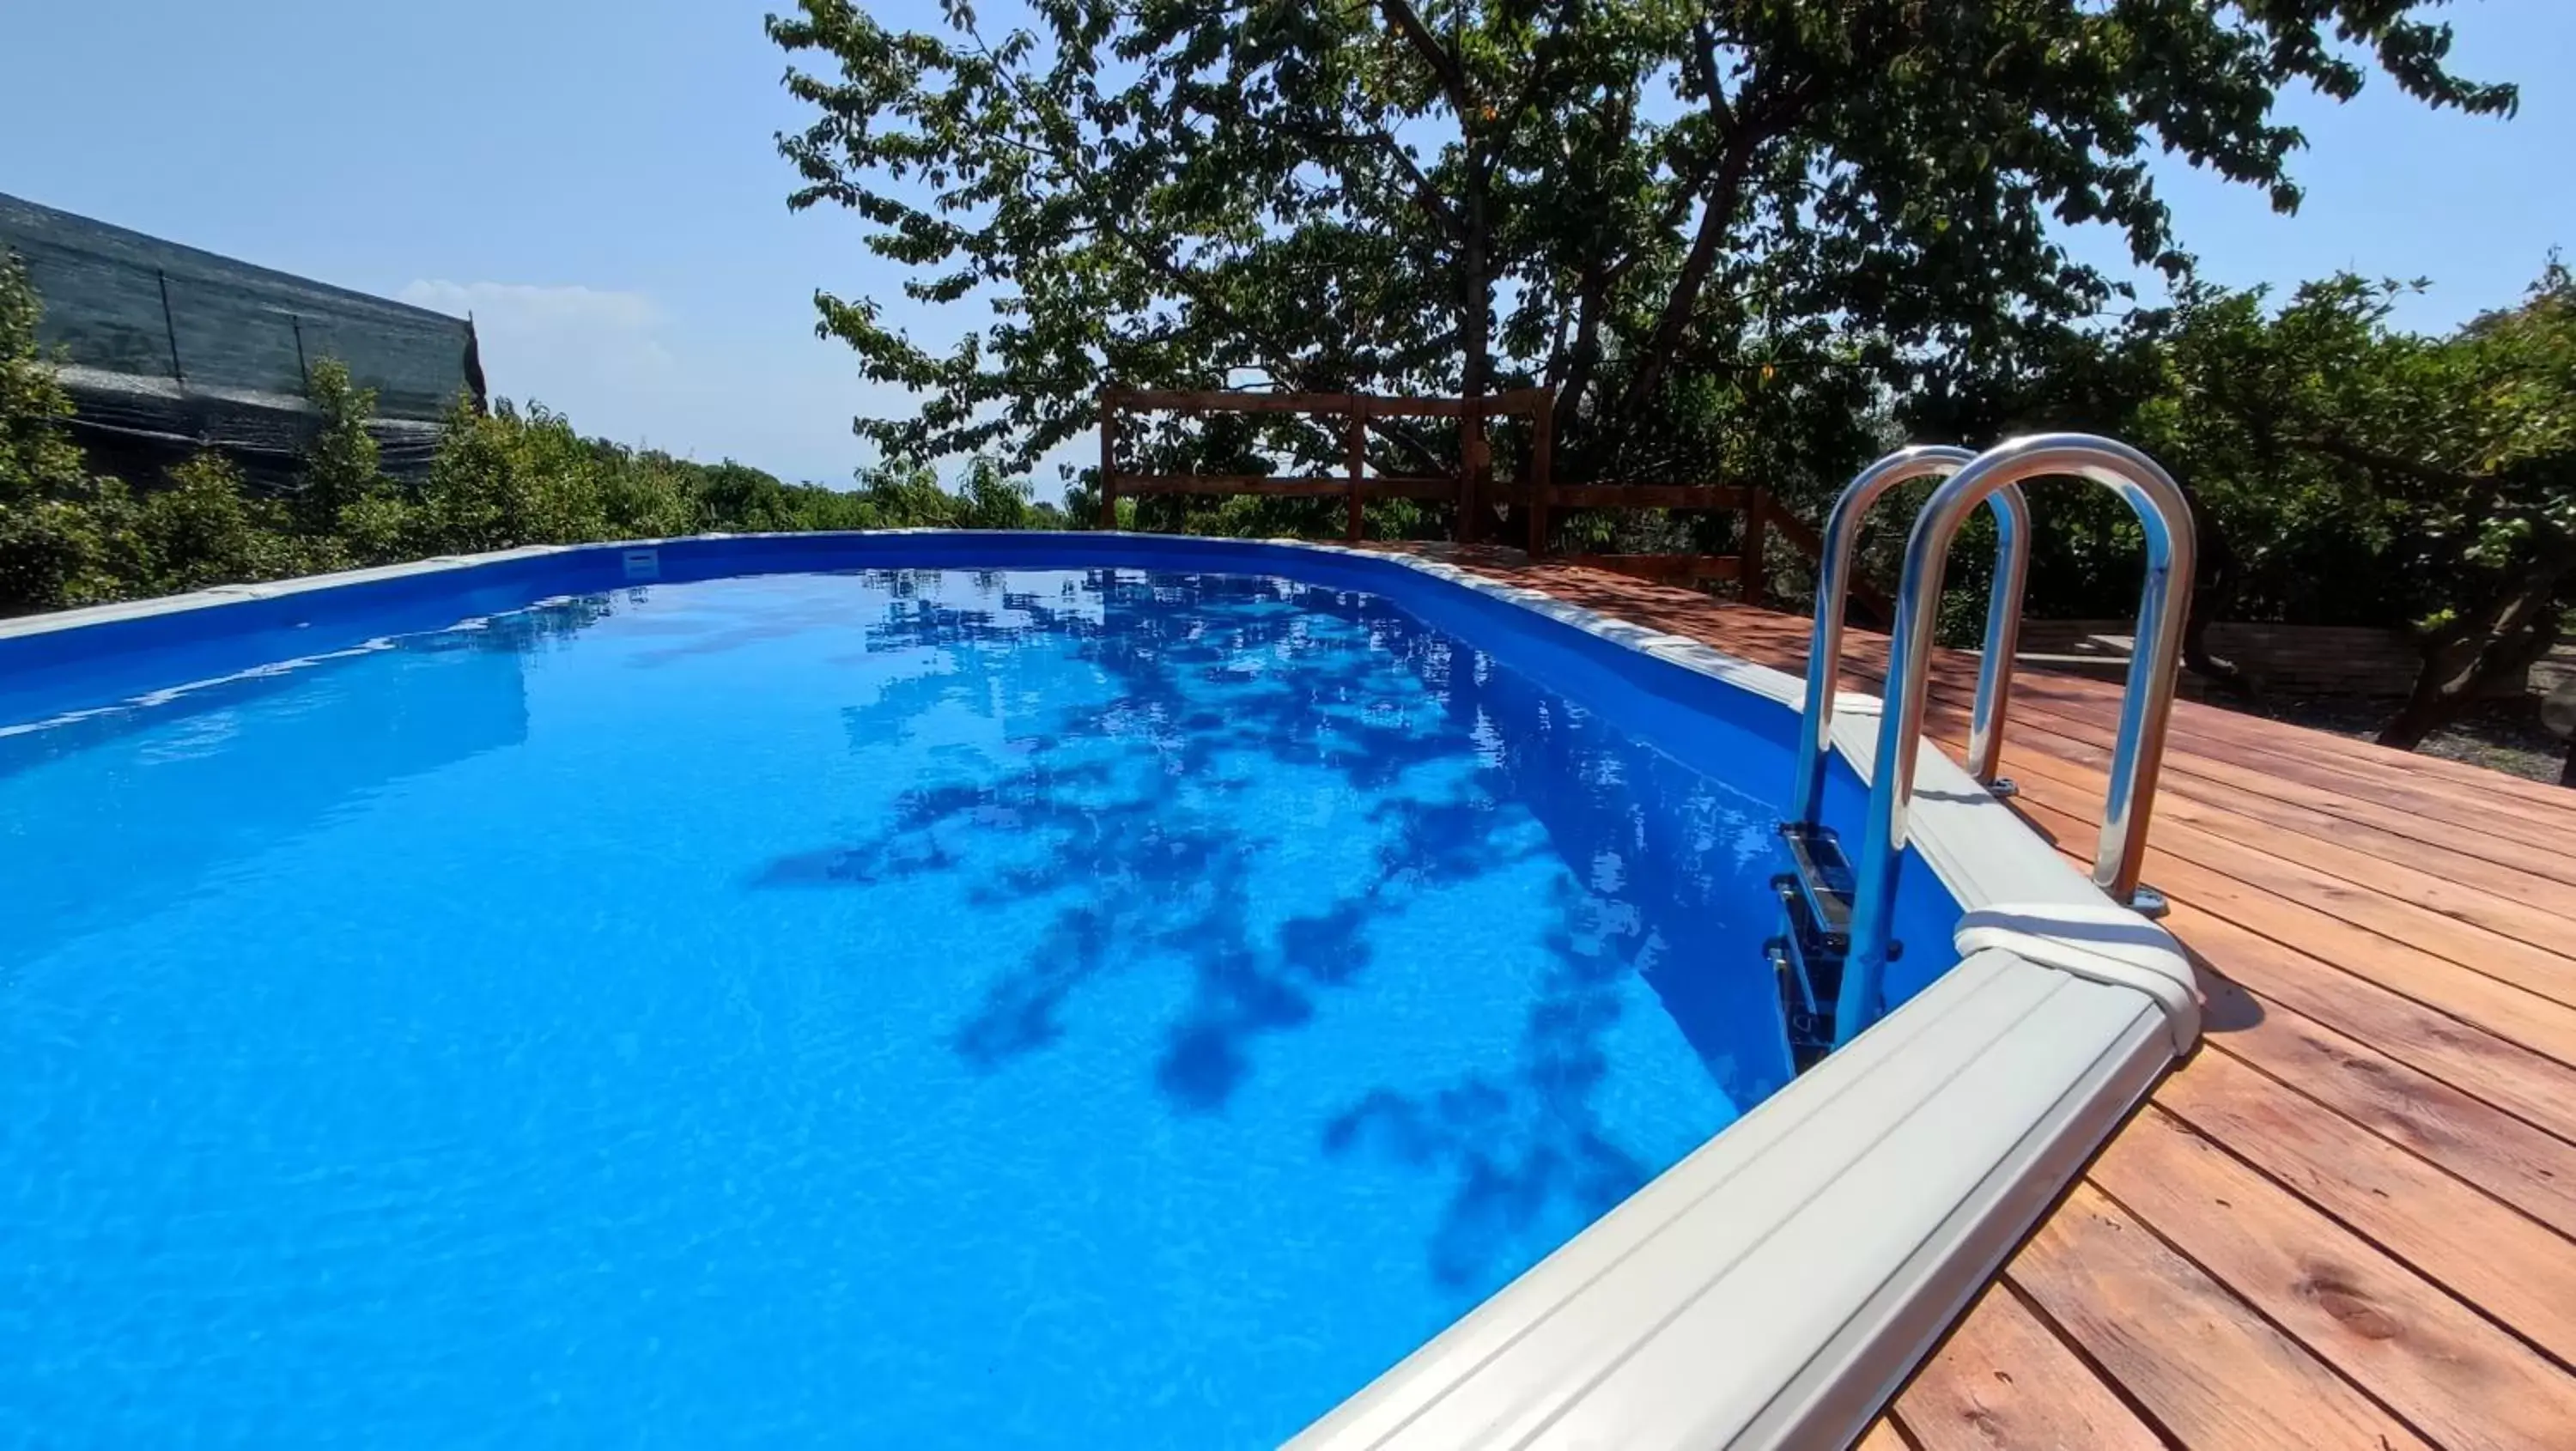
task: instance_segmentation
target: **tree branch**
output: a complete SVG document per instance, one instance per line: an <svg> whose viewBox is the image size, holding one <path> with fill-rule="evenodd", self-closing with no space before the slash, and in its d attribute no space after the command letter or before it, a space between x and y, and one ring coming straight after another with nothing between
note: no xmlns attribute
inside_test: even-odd
<svg viewBox="0 0 2576 1451"><path fill-rule="evenodd" d="M2493 474L2448 470L2356 443L2340 435L2317 433L2293 439L2294 444L2357 467L2389 473L2436 488L2459 491L2487 502L2508 517L2521 519L2532 527L2535 539L2568 548L2566 533L2542 509L2529 503L2515 504L2501 498L2508 481Z"/></svg>
<svg viewBox="0 0 2576 1451"><path fill-rule="evenodd" d="M1578 0L1565 0L1558 8L1558 28L1534 46L1534 59L1530 75L1518 94L1497 117L1504 124L1513 123L1533 105L1550 77L1553 64L1563 47L1561 43L1564 32L1576 19Z"/></svg>
<svg viewBox="0 0 2576 1451"><path fill-rule="evenodd" d="M1430 67L1460 119L1462 131L1472 123L1473 105L1462 64L1428 28L1408 0L1379 0L1379 9L1389 24Z"/></svg>
<svg viewBox="0 0 2576 1451"><path fill-rule="evenodd" d="M1819 90L1818 77L1808 76L1779 97L1739 108L1728 105L1717 82L1714 42L1703 30L1703 64L1709 84L1708 104L1712 122L1724 129L1728 139L1708 177L1700 226L1647 344L1615 410L1621 416L1628 416L1654 393L1686 333L1727 229L1735 222L1758 149L1797 120L1813 102ZM1748 88L1747 99L1761 84L1758 78Z"/></svg>
<svg viewBox="0 0 2576 1451"><path fill-rule="evenodd" d="M2393 474L2432 486L2471 492L2493 492L2496 482L2486 476L2448 471L2411 459L2353 443L2339 435L2315 433L2300 437L2295 441L2312 451L2360 467Z"/></svg>
<svg viewBox="0 0 2576 1451"><path fill-rule="evenodd" d="M1700 225L1635 371L1631 375L1615 412L1626 417L1658 386L1689 325L1699 297L1714 266L1721 241L1739 209L1742 187L1750 168L1753 151L1762 138L1750 127L1736 131L1708 185Z"/></svg>
<svg viewBox="0 0 2576 1451"><path fill-rule="evenodd" d="M1454 209L1395 136L1379 126L1361 134L1335 130L1309 121L1281 122L1262 122L1322 146L1335 147L1370 145L1399 168L1411 184L1413 200L1453 241L1463 239L1464 225Z"/></svg>

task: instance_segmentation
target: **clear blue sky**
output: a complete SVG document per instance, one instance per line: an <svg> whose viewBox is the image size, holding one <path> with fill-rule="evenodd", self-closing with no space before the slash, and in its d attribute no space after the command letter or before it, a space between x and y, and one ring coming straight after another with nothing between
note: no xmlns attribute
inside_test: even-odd
<svg viewBox="0 0 2576 1451"><path fill-rule="evenodd" d="M477 315L492 387L564 408L583 429L708 460L729 455L790 476L839 481L865 459L848 417L902 405L860 381L846 348L812 337L812 291L894 296L893 278L858 249L852 220L834 212L787 213L791 177L770 138L803 118L778 85L786 60L762 35L761 16L788 0L454 0L422 5L273 0L247 6L143 0L114 5L30 0L0 24L9 54L0 100L0 190L311 277ZM2566 182L2576 145L2576 2L2470 0L2451 9L2463 70L2524 86L2523 114L2506 123L2427 113L2380 80L2348 107L2295 96L2286 109L2312 143L2296 166L2309 200L2295 219L2273 216L2261 196L2168 166L2165 180L2186 243L2220 282L2285 284L2340 269L2434 281L2403 319L2434 328L2514 299L2556 243L2576 243L2576 194Z"/></svg>

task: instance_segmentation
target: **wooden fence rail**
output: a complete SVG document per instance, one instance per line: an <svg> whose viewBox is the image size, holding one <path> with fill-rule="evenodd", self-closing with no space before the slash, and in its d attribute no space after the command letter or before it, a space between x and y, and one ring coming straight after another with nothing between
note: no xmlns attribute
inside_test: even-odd
<svg viewBox="0 0 2576 1451"><path fill-rule="evenodd" d="M1650 579L1690 584L1736 581L1747 598L1760 602L1767 577L1766 549L1774 528L1812 560L1818 547L1815 534L1758 487L1649 483L1555 483L1552 389L1513 389L1476 399L1344 393L1271 393L1112 387L1101 389L1100 527L1116 528L1118 498L1189 495L1346 499L1345 537L1363 539L1367 501L1401 499L1453 504L1459 542L1475 543L1497 523L1497 508L1515 508L1532 558L1550 555L1555 513L1570 509L1729 511L1741 515L1737 554L1578 554L1575 562ZM1339 420L1345 470L1339 475L1156 474L1124 472L1118 460L1127 417L1150 413L1299 415L1317 420ZM1371 475L1367 461L1367 429L1373 419L1447 418L1459 421L1459 466L1455 472L1415 476ZM1522 478L1493 479L1485 423L1496 416L1526 418L1530 432ZM1884 611L1884 597L1863 586L1862 604Z"/></svg>
<svg viewBox="0 0 2576 1451"><path fill-rule="evenodd" d="M1353 541L1363 538L1365 502L1396 498L1454 503L1462 535L1472 540L1491 501L1485 422L1489 417L1527 416L1542 433L1553 406L1553 393L1542 389L1511 390L1479 399L1398 396L1352 393L1266 393L1112 388L1101 390L1100 520L1103 528L1115 528L1117 498L1189 494L1282 497L1345 497L1348 501L1346 536ZM1340 477L1221 474L1163 475L1128 473L1118 467L1118 447L1127 415L1147 413L1296 414L1319 420L1340 419L1346 469ZM1366 456L1367 425L1372 419L1449 418L1459 419L1461 468L1455 473L1431 476L1370 476Z"/></svg>

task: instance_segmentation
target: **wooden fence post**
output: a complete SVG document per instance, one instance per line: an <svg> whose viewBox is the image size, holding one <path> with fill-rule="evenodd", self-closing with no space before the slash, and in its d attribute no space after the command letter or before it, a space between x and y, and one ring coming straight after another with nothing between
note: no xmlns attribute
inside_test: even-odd
<svg viewBox="0 0 2576 1451"><path fill-rule="evenodd" d="M1365 405L1355 399L1345 419L1344 440L1349 483L1347 502L1347 539L1354 544L1364 538L1364 504L1361 488L1365 467Z"/></svg>
<svg viewBox="0 0 2576 1451"><path fill-rule="evenodd" d="M1114 388L1104 386L1099 393L1101 410L1099 479L1100 509L1099 528L1115 531L1117 524L1115 470L1119 410Z"/></svg>
<svg viewBox="0 0 2576 1451"><path fill-rule="evenodd" d="M1528 530L1526 550L1532 560L1543 558L1549 541L1549 491L1552 485L1553 424L1553 393L1541 389L1541 397L1533 417L1533 428L1528 469Z"/></svg>
<svg viewBox="0 0 2576 1451"><path fill-rule="evenodd" d="M1745 502L1739 549L1739 592L1745 603L1759 607L1767 603L1767 577L1765 559L1770 501L1766 490L1757 485L1748 490Z"/></svg>
<svg viewBox="0 0 2576 1451"><path fill-rule="evenodd" d="M1482 511L1486 506L1485 477L1489 454L1485 439L1484 399L1481 395L1467 400L1460 416L1461 438L1461 474L1458 493L1458 542L1475 543L1482 532Z"/></svg>

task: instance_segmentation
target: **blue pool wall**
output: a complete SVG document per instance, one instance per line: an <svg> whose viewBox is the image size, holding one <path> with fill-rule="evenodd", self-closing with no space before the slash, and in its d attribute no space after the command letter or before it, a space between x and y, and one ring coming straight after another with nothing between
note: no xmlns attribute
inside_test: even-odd
<svg viewBox="0 0 2576 1451"><path fill-rule="evenodd" d="M1395 558L1266 542L1116 533L894 531L698 537L573 547L469 558L182 607L138 610L70 628L0 636L0 726L111 704L144 693L523 607L542 598L745 575L860 569L1119 569L1269 575L1376 595L1616 723L1691 768L1784 803L1789 791L1797 718L1794 708L1708 675L1642 653L1540 612L1440 579ZM1901 1004L1957 960L1949 940L1961 908L1916 851L1908 850L1901 868L1896 936L1910 947L1887 972L1888 1001ZM1826 782L1825 819L1856 839L1867 788L1838 756ZM652 579L629 578L626 555L648 547L658 555Z"/></svg>

